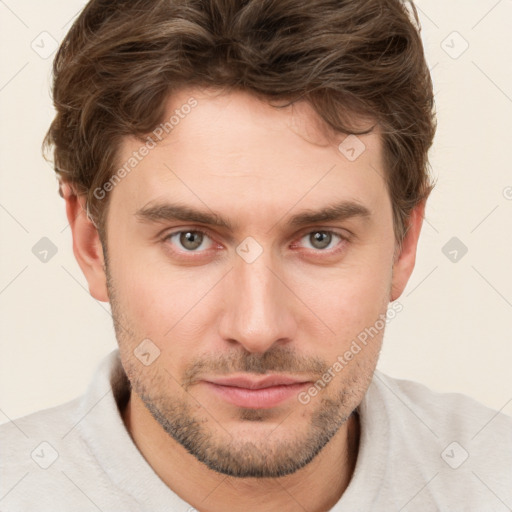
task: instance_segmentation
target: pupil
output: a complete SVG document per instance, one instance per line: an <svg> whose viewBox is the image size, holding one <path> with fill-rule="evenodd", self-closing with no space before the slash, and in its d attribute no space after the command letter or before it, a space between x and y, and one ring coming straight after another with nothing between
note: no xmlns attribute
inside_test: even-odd
<svg viewBox="0 0 512 512"><path fill-rule="evenodd" d="M328 247L331 241L331 234L324 232L318 232L314 233L313 238L312 245L317 248L323 248Z"/></svg>
<svg viewBox="0 0 512 512"><path fill-rule="evenodd" d="M180 239L180 243L186 248L191 250L196 249L201 245L202 241L202 234L197 232L186 232L181 234Z"/></svg>

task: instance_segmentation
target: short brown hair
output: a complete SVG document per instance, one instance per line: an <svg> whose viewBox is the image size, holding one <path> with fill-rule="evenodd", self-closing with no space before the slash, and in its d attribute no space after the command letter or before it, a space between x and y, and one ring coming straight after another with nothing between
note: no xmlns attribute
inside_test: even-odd
<svg viewBox="0 0 512 512"><path fill-rule="evenodd" d="M78 194L86 196L88 210L102 233L109 199L99 200L93 193L114 175L116 168L116 154L123 136L132 135L142 139L164 120L166 99L178 88L190 86L245 90L269 100L308 101L330 129L347 134L370 133L356 129L354 121L358 116L375 120L382 134L386 180L393 207L395 235L400 244L407 228L407 220L412 209L429 194L433 186L429 172L428 151L433 141L436 128L432 82L424 55L417 12L412 0L273 0L91 0L74 23L60 47L53 64L53 100L57 112L43 143L43 151L54 147L54 168L61 180L72 184Z"/></svg>

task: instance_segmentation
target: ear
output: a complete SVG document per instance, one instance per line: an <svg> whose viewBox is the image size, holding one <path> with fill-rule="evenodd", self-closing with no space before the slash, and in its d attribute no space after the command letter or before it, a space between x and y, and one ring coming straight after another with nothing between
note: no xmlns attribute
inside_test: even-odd
<svg viewBox="0 0 512 512"><path fill-rule="evenodd" d="M106 278L103 249L97 228L87 215L86 210L85 198L82 196L78 196L69 183L61 183L60 188L60 193L65 200L66 204L66 214L72 231L73 243L73 252L78 263L88 282L90 294L96 299L103 302L108 302L109 300L106 282Z"/></svg>
<svg viewBox="0 0 512 512"><path fill-rule="evenodd" d="M424 200L413 209L408 220L407 230L403 240L400 253L396 256L393 268L393 275L390 301L393 301L399 298L403 292L406 286L414 268L418 242L424 217L426 200Z"/></svg>

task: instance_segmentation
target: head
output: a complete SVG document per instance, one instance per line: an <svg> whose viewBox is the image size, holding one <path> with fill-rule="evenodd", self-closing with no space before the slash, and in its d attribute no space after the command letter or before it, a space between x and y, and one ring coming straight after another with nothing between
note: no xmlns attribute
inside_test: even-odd
<svg viewBox="0 0 512 512"><path fill-rule="evenodd" d="M293 473L311 461L342 427L364 396L377 362L389 303L399 298L411 274L426 201L432 187L427 155L435 133L432 85L417 27L416 11L398 0L319 0L305 4L299 0L90 1L74 24L55 58L53 95L57 113L44 142L52 150L73 233L74 251L95 299L110 302L123 365L133 388L133 398L144 404L165 431L211 469L235 476L273 477ZM294 397L271 407L243 407L231 404L212 390L208 382L227 375L285 374L310 384Z"/></svg>

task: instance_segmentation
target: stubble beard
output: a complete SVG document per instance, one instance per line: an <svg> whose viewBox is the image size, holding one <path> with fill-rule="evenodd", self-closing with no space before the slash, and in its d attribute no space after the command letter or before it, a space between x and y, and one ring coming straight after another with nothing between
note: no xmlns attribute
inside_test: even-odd
<svg viewBox="0 0 512 512"><path fill-rule="evenodd" d="M281 424L271 430L268 435L255 441L241 439L236 435L231 435L223 425L212 416L207 407L203 407L189 394L181 388L183 398L172 397L171 380L162 369L154 370L150 377L142 368L140 362L133 357L133 349L137 344L136 337L117 297L115 287L106 262L107 285L116 335L120 349L122 363L133 392L138 396L152 416L167 434L209 469L225 475L240 478L275 478L293 474L311 462L335 436L354 413L369 385L377 360L364 368L358 368L347 376L343 375L336 377L344 381L334 398L317 396L311 402L312 411L306 427L298 431L294 429L295 437L290 440L282 434L282 429L289 425L284 417ZM251 425L260 426L273 414L267 410L239 408L239 419L247 427ZM249 354L250 361L255 361L257 354ZM304 406L297 401L297 411ZM275 369L275 365L270 365L269 370Z"/></svg>

